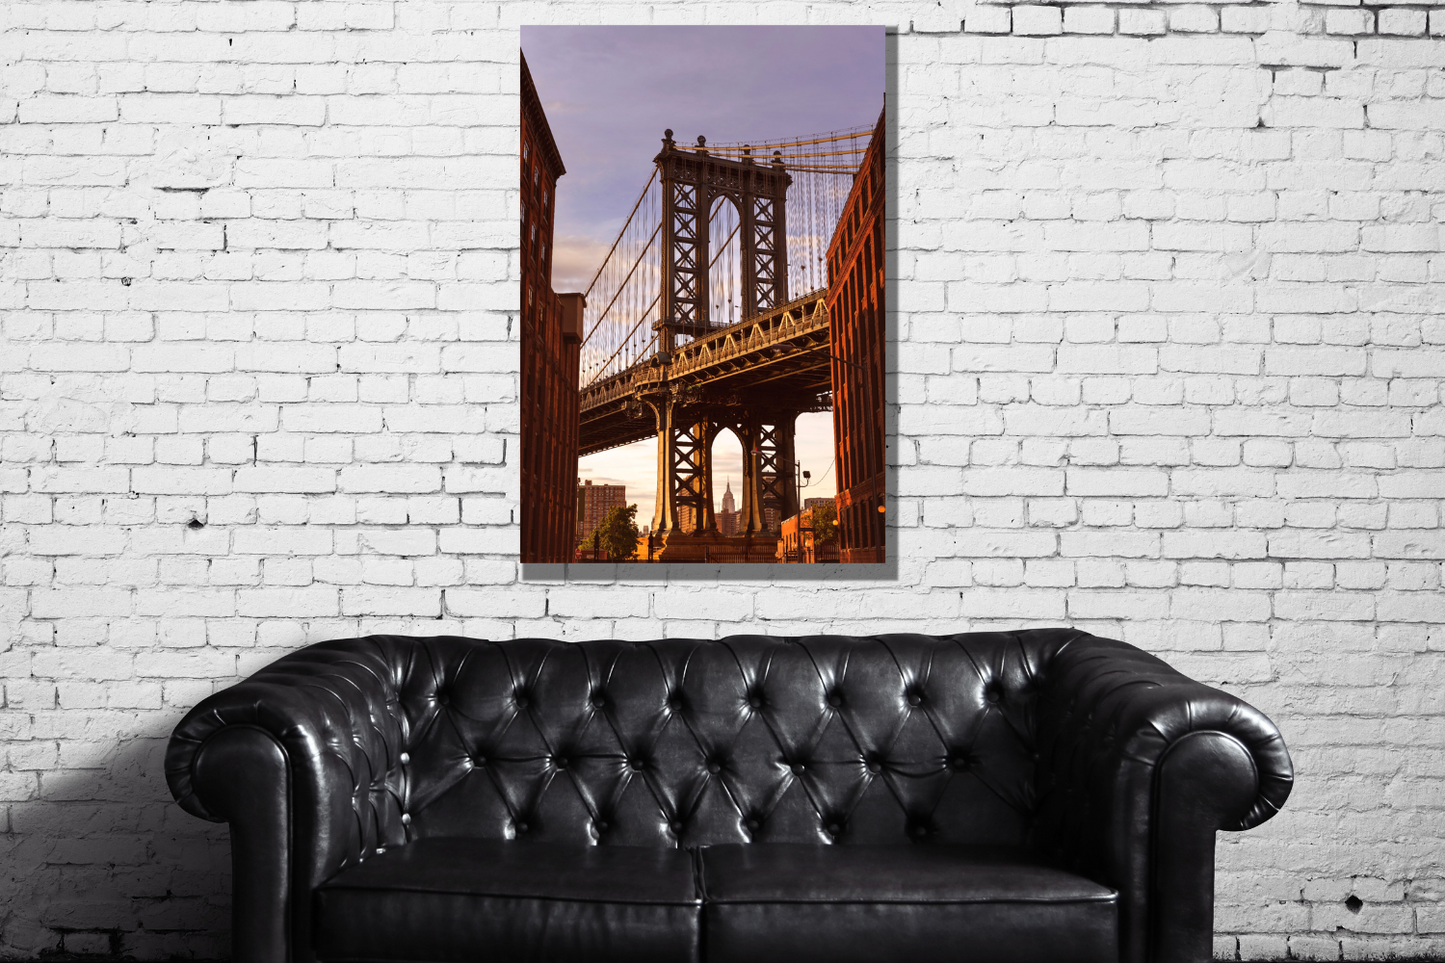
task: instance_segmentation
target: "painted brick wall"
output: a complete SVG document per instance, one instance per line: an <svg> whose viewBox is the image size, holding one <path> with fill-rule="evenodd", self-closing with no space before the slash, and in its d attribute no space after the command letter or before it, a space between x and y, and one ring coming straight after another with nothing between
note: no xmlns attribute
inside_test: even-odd
<svg viewBox="0 0 1445 963"><path fill-rule="evenodd" d="M1074 624L1133 642L1261 706L1284 729L1301 777L1288 811L1262 829L1221 839L1217 952L1225 959L1445 957L1445 607L1441 596L1445 346L1445 5L1340 2L1116 3L969 7L943 2L570 4L347 0L17 0L0 8L0 448L0 958L66 953L217 957L226 954L228 847L224 832L172 806L160 771L164 740L187 706L299 644L376 630L591 638ZM897 399L893 569L878 581L739 579L711 571L522 573L516 564L516 49L520 22L883 22L891 27Z"/></svg>

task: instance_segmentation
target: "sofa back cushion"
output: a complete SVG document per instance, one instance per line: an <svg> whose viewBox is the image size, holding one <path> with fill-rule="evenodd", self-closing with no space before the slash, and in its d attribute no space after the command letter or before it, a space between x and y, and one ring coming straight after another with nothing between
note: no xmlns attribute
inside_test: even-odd
<svg viewBox="0 0 1445 963"><path fill-rule="evenodd" d="M738 842L895 843L922 841L1016 845L1025 841L1034 806L1034 701L1043 667L1071 633L1045 631L947 636L892 635L863 638L736 636L717 641L688 640L563 642L537 639L491 642L452 638L417 640L397 649L396 708L405 756L388 775L410 837L460 836L683 847Z"/></svg>

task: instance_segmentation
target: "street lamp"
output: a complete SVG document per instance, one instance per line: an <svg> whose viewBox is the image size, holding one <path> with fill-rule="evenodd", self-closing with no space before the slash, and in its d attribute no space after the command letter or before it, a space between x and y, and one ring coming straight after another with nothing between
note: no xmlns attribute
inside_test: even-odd
<svg viewBox="0 0 1445 963"><path fill-rule="evenodd" d="M805 530L802 523L802 500L801 493L802 487L811 487L811 473L807 471L802 471L800 463L796 459L794 463L795 471L796 513L796 525L798 536L798 553L800 557L805 556L803 534ZM812 534L811 519L810 524L806 531ZM806 486L802 484L804 479L810 483Z"/></svg>
<svg viewBox="0 0 1445 963"><path fill-rule="evenodd" d="M802 525L802 504L801 491L802 487L811 487L811 473L804 470L801 474L803 480L807 481L808 485L799 484L798 495L798 509L800 550L806 559L807 551L803 536L804 529ZM808 534L807 543L811 544L814 540L813 534L812 519L810 514L809 524L806 530Z"/></svg>

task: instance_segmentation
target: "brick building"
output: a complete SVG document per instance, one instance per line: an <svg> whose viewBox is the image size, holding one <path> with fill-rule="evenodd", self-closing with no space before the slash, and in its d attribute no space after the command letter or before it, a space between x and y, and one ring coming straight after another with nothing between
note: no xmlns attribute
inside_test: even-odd
<svg viewBox="0 0 1445 963"><path fill-rule="evenodd" d="M556 295L550 286L557 180L565 170L523 55L521 62L521 273L520 388L521 562L566 562L573 556L576 502L572 489L577 470L580 344L584 300L581 294Z"/></svg>
<svg viewBox="0 0 1445 963"><path fill-rule="evenodd" d="M830 499L809 499L811 504L798 514L786 519L781 523L775 558L780 562L806 564L836 562L841 561L837 540L823 541L815 526L818 505L829 503Z"/></svg>
<svg viewBox="0 0 1445 963"><path fill-rule="evenodd" d="M591 479L577 484L575 491L575 511L576 523L574 544L579 543L590 536L611 509L626 506L625 485L594 485Z"/></svg>
<svg viewBox="0 0 1445 963"><path fill-rule="evenodd" d="M880 114L875 130L827 253L834 394L834 429L838 474L837 512L840 530L840 555L843 562L882 562L885 557L886 534L885 501L885 401L884 368L885 327L884 204L884 114Z"/></svg>

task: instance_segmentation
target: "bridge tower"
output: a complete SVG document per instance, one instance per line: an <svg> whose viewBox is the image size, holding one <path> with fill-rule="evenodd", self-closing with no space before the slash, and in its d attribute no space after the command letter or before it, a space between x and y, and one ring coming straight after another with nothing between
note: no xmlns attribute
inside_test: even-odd
<svg viewBox="0 0 1445 963"><path fill-rule="evenodd" d="M709 318L709 229L714 201L727 197L739 211L742 276L742 320L787 303L786 191L792 182L777 151L769 163L759 164L747 151L741 160L709 155L703 136L694 148L678 148L669 129L655 158L662 188L662 283L660 320L653 325L658 337L657 377L642 398L656 419L658 443L657 497L652 529L657 534L714 534L712 443L723 429L733 429L745 451L738 533L752 535L765 530L765 509L774 508L781 518L797 513L794 459L794 426L798 410L767 406L767 399L723 400L704 397L669 379L667 370L682 337L696 338L718 327ZM692 526L684 531L678 518L691 518Z"/></svg>
<svg viewBox="0 0 1445 963"><path fill-rule="evenodd" d="M701 136L695 149L678 149L668 129L663 140L663 148L654 159L659 169L663 199L662 222L664 261L661 350L671 352L679 334L700 334L710 329L708 275L710 265L708 231L714 201L726 196L739 211L743 275L743 319L787 302L786 193L792 179L783 166L779 151L768 165L758 165L748 153L741 161L710 155Z"/></svg>

